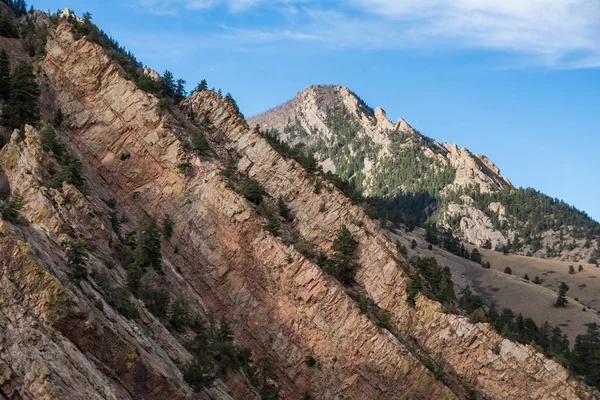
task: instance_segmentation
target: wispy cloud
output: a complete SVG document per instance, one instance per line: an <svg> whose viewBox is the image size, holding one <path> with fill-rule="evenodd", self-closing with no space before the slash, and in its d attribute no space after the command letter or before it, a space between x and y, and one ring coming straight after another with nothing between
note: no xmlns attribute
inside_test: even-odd
<svg viewBox="0 0 600 400"><path fill-rule="evenodd" d="M406 47L429 49L440 48L444 49L461 48L491 50L514 54L527 58L529 64L555 68L587 68L600 67L600 0L324 0L320 1L298 0L138 0L138 4L154 14L173 15L185 10L205 11L217 7L225 7L230 13L239 13L254 9L279 12L284 18L266 18L260 29L242 27L225 35L226 40L238 39L242 43L269 43L288 40L319 40L321 44L331 47L350 47L362 49L394 49Z"/></svg>

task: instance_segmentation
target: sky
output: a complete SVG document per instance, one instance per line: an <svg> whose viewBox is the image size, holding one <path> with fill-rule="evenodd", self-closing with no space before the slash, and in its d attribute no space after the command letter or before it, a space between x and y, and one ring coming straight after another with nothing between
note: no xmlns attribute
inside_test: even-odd
<svg viewBox="0 0 600 400"><path fill-rule="evenodd" d="M185 80L190 90L203 78L210 86L232 94L247 117L288 101L307 86L318 84L339 84L348 87L373 107L382 106L391 120L401 117L422 133L441 142L454 143L489 157L516 186L532 187L582 209L596 220L600 219L600 0L126 0L34 0L33 5L41 10L73 9L79 15L89 10L95 23L149 66L162 73L166 68Z"/></svg>

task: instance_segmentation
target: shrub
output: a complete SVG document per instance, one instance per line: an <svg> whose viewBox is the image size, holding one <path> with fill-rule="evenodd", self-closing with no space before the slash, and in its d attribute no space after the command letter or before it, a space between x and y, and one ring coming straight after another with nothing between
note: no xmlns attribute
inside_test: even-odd
<svg viewBox="0 0 600 400"><path fill-rule="evenodd" d="M2 214L4 219L10 222L16 222L24 205L24 200L19 191L15 190L11 195L10 199L6 202L2 210Z"/></svg>
<svg viewBox="0 0 600 400"><path fill-rule="evenodd" d="M177 165L177 168L182 175L188 176L190 173L192 168L192 164L191 163L186 161Z"/></svg>
<svg viewBox="0 0 600 400"><path fill-rule="evenodd" d="M411 242L411 249L415 249L417 247L417 243L415 239L414 238Z"/></svg>
<svg viewBox="0 0 600 400"><path fill-rule="evenodd" d="M504 270L504 273L511 275L512 275L512 269L510 267L506 267Z"/></svg>

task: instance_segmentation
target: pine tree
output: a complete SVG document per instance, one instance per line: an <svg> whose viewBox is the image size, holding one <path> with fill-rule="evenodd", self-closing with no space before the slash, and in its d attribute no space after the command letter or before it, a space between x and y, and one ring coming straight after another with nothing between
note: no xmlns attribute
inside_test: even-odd
<svg viewBox="0 0 600 400"><path fill-rule="evenodd" d="M11 38L18 38L20 37L18 29L14 23L10 15L5 15L0 13L0 36Z"/></svg>
<svg viewBox="0 0 600 400"><path fill-rule="evenodd" d="M178 79L176 82L175 86L175 90L176 102L178 103L182 101L187 95L187 93L185 89L186 81L182 79Z"/></svg>
<svg viewBox="0 0 600 400"><path fill-rule="evenodd" d="M415 239L412 239L411 244L411 249L415 249L417 247L417 243Z"/></svg>
<svg viewBox="0 0 600 400"><path fill-rule="evenodd" d="M569 268L569 274L575 274L574 266L572 265L570 265Z"/></svg>
<svg viewBox="0 0 600 400"><path fill-rule="evenodd" d="M171 315L170 322L174 329L178 332L183 332L186 326L189 322L189 313L185 302L181 297L175 299L172 305L171 310Z"/></svg>
<svg viewBox="0 0 600 400"><path fill-rule="evenodd" d="M192 138L192 145L196 151L197 150L200 153L205 153L210 150L210 147L203 132L197 132Z"/></svg>
<svg viewBox="0 0 600 400"><path fill-rule="evenodd" d="M258 205L258 204L262 203L263 197L267 193L263 186L259 182L254 179L247 179L242 185L240 190L240 194L247 198L250 201Z"/></svg>
<svg viewBox="0 0 600 400"><path fill-rule="evenodd" d="M0 53L0 99L5 100L5 101L9 99L10 91L10 61L7 52L3 49Z"/></svg>
<svg viewBox="0 0 600 400"><path fill-rule="evenodd" d="M87 247L84 243L77 241L73 241L69 243L67 251L67 265L71 271L73 278L77 280L85 279L87 276L87 271L86 266L88 254L87 251Z"/></svg>
<svg viewBox="0 0 600 400"><path fill-rule="evenodd" d="M167 70L163 73L162 81L164 88L164 94L166 95L170 95L174 94L176 89L176 85L173 73Z"/></svg>
<svg viewBox="0 0 600 400"><path fill-rule="evenodd" d="M39 88L35 80L31 64L19 64L15 69L10 81L10 94L9 99L3 113L3 118L5 125L14 128L18 128L26 124L33 124L39 120L39 106L38 102L39 96Z"/></svg>
<svg viewBox="0 0 600 400"><path fill-rule="evenodd" d="M204 78L197 86L194 90L195 93L199 93L208 89L207 82Z"/></svg>
<svg viewBox="0 0 600 400"><path fill-rule="evenodd" d="M135 265L143 269L151 267L158 271L162 271L162 263L161 248L160 233L157 222L155 218L151 218L149 219L145 219L140 222L137 233L136 247L133 253L133 257Z"/></svg>
<svg viewBox="0 0 600 400"><path fill-rule="evenodd" d="M565 307L568 303L566 296L567 291L568 293L569 287L563 282L562 281L559 287L559 290L557 299L554 305L554 307Z"/></svg>

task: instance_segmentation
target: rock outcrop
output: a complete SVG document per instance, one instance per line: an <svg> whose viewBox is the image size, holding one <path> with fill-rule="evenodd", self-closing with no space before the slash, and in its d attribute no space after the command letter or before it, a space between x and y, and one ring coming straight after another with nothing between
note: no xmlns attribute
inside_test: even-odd
<svg viewBox="0 0 600 400"><path fill-rule="evenodd" d="M162 244L164 279L171 295L185 299L195 317L213 313L230 321L237 342L249 347L255 357L270 356L276 370L282 399L300 399L306 392L319 399L448 399L474 397L496 399L591 399L591 392L557 363L530 348L500 337L488 324L470 324L466 318L445 313L441 305L419 294L414 308L405 303L410 280L404 269L408 264L374 222L329 183L321 182L325 189L315 194L313 180L319 179L277 153L259 133L249 128L234 107L214 92L204 91L193 95L172 112L161 107L158 99L137 88L99 45L72 36L70 25L63 20L49 35L41 73L65 119L58 134L68 150L83 161L84 189L66 184L52 190L43 185L57 167L55 157L42 147L40 131L26 126L23 138L16 132L0 153L0 164L11 191L19 191L25 199L22 221L0 223L0 267L0 327L0 395L10 398L127 399L182 399L194 396L179 369L193 358L183 344L193 337L191 332L176 335L135 300L141 318L134 322L120 315L105 298L97 274L105 274L110 282L124 284L125 274L114 246L120 239L111 223L111 211L120 214L123 232L132 230L136 220L147 215L173 219L173 236ZM263 229L264 221L251 204L230 188L221 171L230 157L238 158L237 173L259 180L272 198L285 200L294 216L293 228L298 237L318 250L329 251L337 231L345 224L359 242L356 290L368 297L376 308L390 312L390 330L381 329L371 313L363 314L350 292L292 246ZM199 396L206 399L257 399L258 395L241 371L223 376L212 389L205 389ZM93 243L87 266L90 278L74 281L65 263L65 242L75 237ZM206 132L213 152L200 156L190 150L190 137L200 129ZM341 89L346 106L369 119L363 104ZM382 110L378 111L373 136L390 127ZM316 360L317 368L306 363L307 357ZM185 175L179 166L189 165Z"/></svg>

